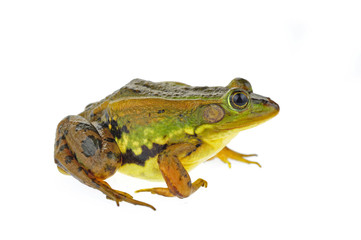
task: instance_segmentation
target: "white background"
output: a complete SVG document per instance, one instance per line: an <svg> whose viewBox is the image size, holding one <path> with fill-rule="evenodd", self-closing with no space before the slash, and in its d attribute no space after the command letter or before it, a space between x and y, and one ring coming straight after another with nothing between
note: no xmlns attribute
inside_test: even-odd
<svg viewBox="0 0 361 240"><path fill-rule="evenodd" d="M5 1L0 2L1 157L1 239L110 239L298 239L361 239L361 162L360 152L361 24L360 6L355 1L136 1ZM209 186L186 199L170 199L145 193L133 194L136 189L162 185L116 174L108 181L111 185L155 206L157 211L125 203L117 207L102 194L81 184L73 178L59 174L53 161L53 148L56 124L66 115L79 113L89 103L103 98L136 77L154 81L179 81L194 85L226 85L235 77L243 77L251 82L256 93L271 97L280 105L281 111L277 117L259 127L242 132L231 142L230 147L244 153L257 153L262 167L233 162L231 170L219 160L203 164L190 173L193 180L202 177L208 181Z"/></svg>

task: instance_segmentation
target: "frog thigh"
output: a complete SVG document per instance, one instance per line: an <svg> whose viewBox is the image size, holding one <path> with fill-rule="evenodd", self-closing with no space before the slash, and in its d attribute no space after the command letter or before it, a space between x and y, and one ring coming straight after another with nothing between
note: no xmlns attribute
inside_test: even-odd
<svg viewBox="0 0 361 240"><path fill-rule="evenodd" d="M57 133L57 140L55 146L55 158L66 158L62 166L66 168L73 161L78 162L80 166L92 172L94 176L100 179L105 179L113 175L118 167L119 168L121 164L120 151L108 129L102 127L96 123L91 123L81 116L70 116L59 122ZM74 156L72 160L70 155L64 156L68 153ZM69 173L67 169L62 169Z"/></svg>
<svg viewBox="0 0 361 240"><path fill-rule="evenodd" d="M121 201L125 201L133 204L147 206L153 209L155 208L150 205L133 199L129 194L112 189L104 180L114 174L116 169L120 167L121 163L120 151L109 130L96 123L91 123L81 116L68 116L59 123L57 130L54 155L56 164L62 171L71 175L86 185L99 190L105 194L108 199L114 200L117 204Z"/></svg>
<svg viewBox="0 0 361 240"><path fill-rule="evenodd" d="M159 155L158 160L159 168L168 187L169 188L161 188L141 189L136 192L149 192L160 195L168 197L176 196L180 198L184 198L189 196L196 191L201 187L207 187L207 182L202 179L198 179L192 183L191 179L188 173L178 158L193 152L197 148L193 145L188 143L181 143L169 146L166 150Z"/></svg>

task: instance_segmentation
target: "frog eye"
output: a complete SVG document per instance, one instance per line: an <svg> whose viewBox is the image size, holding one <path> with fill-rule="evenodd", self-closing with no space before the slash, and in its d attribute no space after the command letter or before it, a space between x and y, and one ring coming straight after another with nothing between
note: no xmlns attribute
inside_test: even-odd
<svg viewBox="0 0 361 240"><path fill-rule="evenodd" d="M229 101L232 107L236 109L242 109L246 107L249 101L248 95L241 91L236 91L232 93L229 98Z"/></svg>

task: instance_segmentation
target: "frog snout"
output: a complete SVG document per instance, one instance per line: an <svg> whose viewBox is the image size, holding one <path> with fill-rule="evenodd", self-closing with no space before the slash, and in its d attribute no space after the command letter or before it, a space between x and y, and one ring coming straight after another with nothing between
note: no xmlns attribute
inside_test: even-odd
<svg viewBox="0 0 361 240"><path fill-rule="evenodd" d="M280 109L280 108L278 104L274 101L269 98L267 98L268 100L266 104L267 105L270 107L274 108L278 113Z"/></svg>

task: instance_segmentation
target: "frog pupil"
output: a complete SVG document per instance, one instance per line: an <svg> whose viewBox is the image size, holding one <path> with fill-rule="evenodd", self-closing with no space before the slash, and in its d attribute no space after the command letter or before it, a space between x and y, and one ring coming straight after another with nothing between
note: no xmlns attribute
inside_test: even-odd
<svg viewBox="0 0 361 240"><path fill-rule="evenodd" d="M248 98L244 93L240 92L237 92L233 94L232 99L232 106L236 108L243 108L248 102Z"/></svg>

